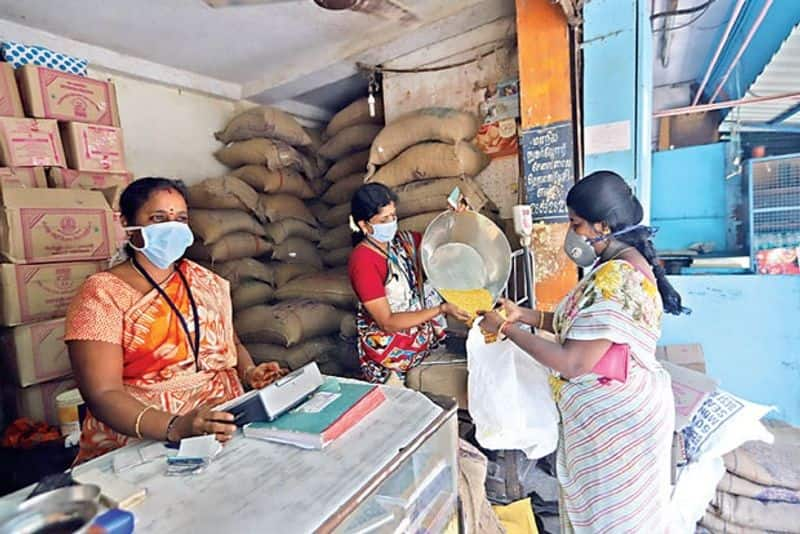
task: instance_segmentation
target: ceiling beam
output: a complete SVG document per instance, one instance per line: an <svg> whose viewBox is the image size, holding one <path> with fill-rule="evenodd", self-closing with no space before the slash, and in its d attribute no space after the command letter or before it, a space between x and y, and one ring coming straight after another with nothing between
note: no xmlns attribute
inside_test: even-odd
<svg viewBox="0 0 800 534"><path fill-rule="evenodd" d="M792 117L800 111L800 102L798 102L776 116L772 119L766 123L772 125L781 123Z"/></svg>
<svg viewBox="0 0 800 534"><path fill-rule="evenodd" d="M274 103L273 106L293 115L298 119L303 119L316 125L329 122L333 115L331 111L309 104L295 100L288 100L280 102Z"/></svg>
<svg viewBox="0 0 800 534"><path fill-rule="evenodd" d="M0 40L7 40L25 43L34 43L70 55L87 59L92 67L165 85L178 87L231 100L239 100L242 96L242 86L237 83L221 80L139 58L119 53L109 49L85 43L5 20L0 19Z"/></svg>
<svg viewBox="0 0 800 534"><path fill-rule="evenodd" d="M349 77L357 73L356 63L380 64L405 55L422 48L471 30L498 19L514 14L514 0L462 0L457 3L449 5L447 10L438 13L435 21L410 26L398 25L393 31L380 30L367 35L355 36L351 42L342 47L310 51L307 56L296 59L291 68L270 73L257 80L244 84L242 97L254 99L267 103L289 99L314 89Z"/></svg>

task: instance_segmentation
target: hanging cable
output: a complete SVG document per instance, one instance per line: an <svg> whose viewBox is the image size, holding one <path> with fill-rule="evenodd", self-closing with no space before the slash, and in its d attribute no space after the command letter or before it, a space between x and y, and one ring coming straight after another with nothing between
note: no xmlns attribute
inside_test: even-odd
<svg viewBox="0 0 800 534"><path fill-rule="evenodd" d="M705 15L708 11L710 7L711 3L708 3L705 8L700 11L696 16L686 23L671 27L664 27L653 30L654 33L663 32L674 31L686 28L690 26L696 22ZM716 0L712 0L712 2Z"/></svg>
<svg viewBox="0 0 800 534"><path fill-rule="evenodd" d="M679 9L667 11L662 12L654 14L650 17L652 21L660 18L672 16L687 15L695 13L699 11L707 10L716 0L708 0L702 4L689 8Z"/></svg>

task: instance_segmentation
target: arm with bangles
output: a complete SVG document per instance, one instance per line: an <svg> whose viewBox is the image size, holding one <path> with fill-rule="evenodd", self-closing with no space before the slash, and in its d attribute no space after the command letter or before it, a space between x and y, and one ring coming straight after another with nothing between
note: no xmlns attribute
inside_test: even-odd
<svg viewBox="0 0 800 534"><path fill-rule="evenodd" d="M497 312L484 313L480 328L485 331L494 334L500 332L524 351L543 365L557 372L566 379L571 379L589 373L612 346L611 341L603 339L589 341L568 339L563 345L558 343L547 340L533 333L519 327L519 323L506 320Z"/></svg>
<svg viewBox="0 0 800 534"><path fill-rule="evenodd" d="M382 297L363 303L364 308L384 332L393 333L411 328L432 320L439 315L446 314L453 316L460 320L465 321L469 319L468 314L449 303L443 303L436 307L417 311L403 312L392 312L387 297Z"/></svg>
<svg viewBox="0 0 800 534"><path fill-rule="evenodd" d="M277 362L267 362L256 365L246 347L234 333L235 344L237 355L237 373L241 382L245 387L249 387L255 389L260 389L268 385L288 373L286 369L281 369Z"/></svg>
<svg viewBox="0 0 800 534"><path fill-rule="evenodd" d="M542 331L554 333L553 320L553 313L523 307L518 305L512 301L504 298L500 298L499 303L507 322L512 323L520 323L528 325Z"/></svg>
<svg viewBox="0 0 800 534"><path fill-rule="evenodd" d="M157 440L178 441L183 438L203 434L215 434L220 441L227 441L235 429L232 415L225 412L217 412L208 407L200 407L180 416L163 411L158 407L145 405L126 391L123 385L123 353L122 346L102 341L68 341L68 348L72 366L82 395L94 416L117 432L127 436Z"/></svg>

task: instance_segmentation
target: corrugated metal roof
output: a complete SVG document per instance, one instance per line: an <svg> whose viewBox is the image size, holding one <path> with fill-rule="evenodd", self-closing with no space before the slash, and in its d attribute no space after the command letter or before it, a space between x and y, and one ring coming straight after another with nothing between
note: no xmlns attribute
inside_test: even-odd
<svg viewBox="0 0 800 534"><path fill-rule="evenodd" d="M794 92L798 91L800 76L800 26L796 26L749 89L748 96L771 96ZM784 100L745 105L732 110L728 116L726 122L735 121L746 123L767 123L798 104L798 100ZM785 126L800 126L800 111L780 123ZM722 129L727 130L724 123Z"/></svg>

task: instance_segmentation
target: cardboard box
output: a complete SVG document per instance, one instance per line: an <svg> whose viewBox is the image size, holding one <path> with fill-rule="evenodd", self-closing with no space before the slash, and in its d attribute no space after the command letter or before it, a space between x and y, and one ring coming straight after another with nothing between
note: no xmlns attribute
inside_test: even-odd
<svg viewBox="0 0 800 534"><path fill-rule="evenodd" d="M127 173L85 172L62 168L51 168L47 174L47 182L50 187L56 188L79 189L102 189L118 185L127 186L133 179L132 173Z"/></svg>
<svg viewBox="0 0 800 534"><path fill-rule="evenodd" d="M111 126L120 126L117 104L115 88L112 83L93 79L33 65L27 65L17 69L16 73L19 90L27 116L31 117L55 119L61 121L73 121Z"/></svg>
<svg viewBox="0 0 800 534"><path fill-rule="evenodd" d="M65 151L70 168L82 171L119 173L127 171L124 154L124 143L122 129L114 127L74 122L61 124Z"/></svg>
<svg viewBox="0 0 800 534"><path fill-rule="evenodd" d="M24 112L13 68L9 63L0 62L0 116L15 117L24 117Z"/></svg>
<svg viewBox="0 0 800 534"><path fill-rule="evenodd" d="M0 165L11 167L64 167L66 163L57 121L52 120L2 117L0 121Z"/></svg>
<svg viewBox="0 0 800 534"><path fill-rule="evenodd" d="M14 168L0 167L0 188L47 188L47 182L44 168L40 167L18 167Z"/></svg>
<svg viewBox="0 0 800 534"><path fill-rule="evenodd" d="M6 369L18 386L24 387L45 382L70 375L72 371L66 345L64 342L65 318L58 319L18 326L4 331L1 338L2 342L4 363Z"/></svg>
<svg viewBox="0 0 800 534"><path fill-rule="evenodd" d="M708 396L708 394L716 390L719 383L706 375L667 361L661 363L670 374L672 381L672 388L675 400L676 423L675 428L677 432L687 426Z"/></svg>
<svg viewBox="0 0 800 534"><path fill-rule="evenodd" d="M124 227L122 223L122 217L121 213L117 211L118 212L114 212L113 217L114 225L113 236L115 244L115 250L118 250L123 247L126 243L128 239L127 233L125 232Z"/></svg>
<svg viewBox="0 0 800 534"><path fill-rule="evenodd" d="M55 426L59 426L58 416L56 406L56 397L65 391L77 387L76 381L72 378L62 379L22 388L11 386L4 386L5 408L9 418L27 417L35 421L42 421Z"/></svg>
<svg viewBox="0 0 800 534"><path fill-rule="evenodd" d="M677 365L691 369L700 373L706 373L706 368L702 346L699 344L678 344L657 347L656 352L656 357L658 360L667 361Z"/></svg>
<svg viewBox="0 0 800 534"><path fill-rule="evenodd" d="M86 278L105 269L108 262L95 262L58 263L27 265L0 264L0 325L11 326L61 317L65 315L70 302Z"/></svg>
<svg viewBox="0 0 800 534"><path fill-rule="evenodd" d="M8 263L39 263L73 261L97 261L109 258L114 253L113 228L113 213L102 193L94 191L45 189L10 189L2 191L2 201L0 205L0 256Z"/></svg>

